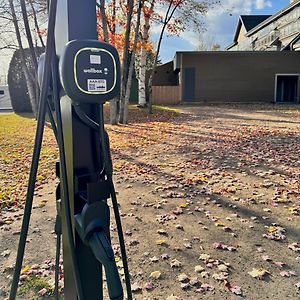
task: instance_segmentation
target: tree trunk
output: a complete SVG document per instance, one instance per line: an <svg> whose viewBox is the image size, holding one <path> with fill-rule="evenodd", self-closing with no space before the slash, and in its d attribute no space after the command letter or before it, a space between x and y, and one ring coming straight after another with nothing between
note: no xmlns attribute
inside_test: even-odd
<svg viewBox="0 0 300 300"><path fill-rule="evenodd" d="M20 0L21 6L22 14L25 30L28 43L32 61L34 67L35 75L35 79L37 79L37 69L38 67L37 58L34 47L32 37L29 23L28 18L26 7L25 0Z"/></svg>
<svg viewBox="0 0 300 300"><path fill-rule="evenodd" d="M179 5L181 2L179 1L175 4L173 8L172 9L172 5L175 3L172 1L170 1L164 20L163 26L160 34L154 61L152 71L149 80L149 105L148 110L149 114L152 114L153 113L152 106L153 101L152 94L153 76L154 76L160 50L162 39L167 25L170 21Z"/></svg>
<svg viewBox="0 0 300 300"><path fill-rule="evenodd" d="M109 42L109 36L107 19L105 9L105 0L100 0L100 11L101 15L103 32L104 40L105 42ZM111 100L110 101L110 122L112 125L116 125L117 124L118 116L117 112L118 104L118 100L119 99L115 98ZM112 5L115 6L115 3ZM114 35L114 32L111 33Z"/></svg>
<svg viewBox="0 0 300 300"><path fill-rule="evenodd" d="M100 0L100 10L102 22L102 26L104 39L105 42L109 42L108 28L106 15L105 8L105 0Z"/></svg>
<svg viewBox="0 0 300 300"><path fill-rule="evenodd" d="M122 70L121 83L120 100L119 121L121 123L123 123L124 110L125 104L125 99L126 87L128 75L128 64L129 52L130 38L131 26L132 16L133 12L134 0L128 0L127 3L127 10L128 8L126 26L125 39L123 55L123 61Z"/></svg>
<svg viewBox="0 0 300 300"><path fill-rule="evenodd" d="M33 87L35 91L35 96L36 106L39 107L38 98L39 100L40 89L38 83L38 62L36 53L34 47L31 32L27 13L25 0L20 0L22 13L26 35L30 51L31 57L32 62L34 67L34 85Z"/></svg>
<svg viewBox="0 0 300 300"><path fill-rule="evenodd" d="M138 84L139 88L138 95L138 103L140 107L142 107L146 106L146 69L147 55L147 51L142 46L140 58L139 78Z"/></svg>
<svg viewBox="0 0 300 300"><path fill-rule="evenodd" d="M138 84L139 82L139 91L138 100L139 106L143 107L146 106L146 77L147 55L147 50L145 47L149 40L150 20L151 15L149 14L153 11L155 0L151 2L150 8L150 12L144 15L145 22L143 28L143 32L141 44L140 58L139 79Z"/></svg>
<svg viewBox="0 0 300 300"><path fill-rule="evenodd" d="M139 0L138 6L137 17L137 22L135 30L134 41L129 68L128 76L127 80L125 96L124 104L123 121L122 119L123 124L127 124L128 122L128 111L129 101L131 89L132 82L132 78L134 67L134 65L136 50L138 39L140 25L141 13L144 1L143 0Z"/></svg>
<svg viewBox="0 0 300 300"><path fill-rule="evenodd" d="M34 116L37 117L38 105L37 105L35 84L32 80L28 69L26 64L26 60L22 43L20 31L16 15L15 8L13 2L13 0L8 0L9 2L12 18L12 19L15 29L16 36L19 48L20 48L22 63L22 67L26 81L28 89L29 96L31 103Z"/></svg>
<svg viewBox="0 0 300 300"><path fill-rule="evenodd" d="M152 107L153 101L152 94L153 76L154 76L157 64L158 57L160 49L162 39L163 35L166 25L165 23L164 25L160 35L154 61L152 71L149 78L149 85L148 83L149 89L149 98L148 109L148 113L151 114L153 113Z"/></svg>
<svg viewBox="0 0 300 300"><path fill-rule="evenodd" d="M39 38L41 45L43 48L44 49L45 49L45 45L43 40L42 37L39 26L36 13L32 0L29 0L29 4L30 3L33 15L33 18L36 30L37 30L37 34Z"/></svg>

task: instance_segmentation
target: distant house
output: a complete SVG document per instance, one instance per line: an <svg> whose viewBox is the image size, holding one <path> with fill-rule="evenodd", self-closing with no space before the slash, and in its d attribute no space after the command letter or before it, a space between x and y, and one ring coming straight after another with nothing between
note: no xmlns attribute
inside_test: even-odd
<svg viewBox="0 0 300 300"><path fill-rule="evenodd" d="M9 94L8 86L7 85L5 86L0 86L0 110L11 110L12 108L11 102Z"/></svg>
<svg viewBox="0 0 300 300"><path fill-rule="evenodd" d="M176 53L173 61L158 67L153 80L153 102L161 104L174 104L194 102L211 104L216 103L250 103L259 102L263 103L278 102L282 102L299 103L300 97L300 52L282 51L275 51L271 52L261 51L186 51Z"/></svg>
<svg viewBox="0 0 300 300"><path fill-rule="evenodd" d="M234 36L234 42L227 47L227 51L176 52L174 60L157 68L153 81L153 103L170 104L176 104L184 102L215 103L233 102L242 103L265 102L263 103L277 102L300 103L300 50L300 34L300 0L294 0L285 8L273 16L264 15L258 16L240 16Z"/></svg>
<svg viewBox="0 0 300 300"><path fill-rule="evenodd" d="M291 0L288 6L272 16L260 15L240 16L238 22L234 38L233 43L226 47L226 50L233 51L273 51L288 50L295 51L300 50L300 0Z"/></svg>

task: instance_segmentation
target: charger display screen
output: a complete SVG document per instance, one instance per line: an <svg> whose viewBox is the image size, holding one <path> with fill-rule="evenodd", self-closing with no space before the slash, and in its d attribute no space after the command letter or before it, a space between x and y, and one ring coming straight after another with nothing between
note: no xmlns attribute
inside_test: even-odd
<svg viewBox="0 0 300 300"><path fill-rule="evenodd" d="M108 51L104 49L90 48L83 48L78 51L75 56L74 61L74 78L78 89L85 93L90 94L104 94L108 93L114 89L116 84L116 63L114 58Z"/></svg>
<svg viewBox="0 0 300 300"><path fill-rule="evenodd" d="M107 43L94 40L75 40L69 42L66 46L65 50L60 60L60 77L63 88L67 95L75 102L90 103L103 103L116 97L118 97L120 90L120 63L118 53L115 47Z"/></svg>

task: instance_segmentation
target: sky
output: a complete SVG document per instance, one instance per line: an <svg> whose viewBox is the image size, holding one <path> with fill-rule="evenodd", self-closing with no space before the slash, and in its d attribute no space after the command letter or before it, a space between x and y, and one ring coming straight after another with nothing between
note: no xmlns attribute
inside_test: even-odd
<svg viewBox="0 0 300 300"><path fill-rule="evenodd" d="M219 7L208 12L204 20L206 25L206 30L205 37L208 41L220 44L222 50L233 41L234 34L237 24L239 15L259 14L262 15L270 14L271 15L279 11L285 7L290 3L290 0L221 0L222 6ZM173 59L176 51L191 51L196 50L199 42L199 37L194 31L187 31L182 33L180 37L175 37L165 36L163 40L160 54L160 58L163 63L167 62ZM5 54L0 52L0 76L7 73L8 66L10 59L10 53ZM156 27L152 36L154 41L158 38L158 33L160 29Z"/></svg>
<svg viewBox="0 0 300 300"><path fill-rule="evenodd" d="M204 20L206 25L206 32L203 37L209 42L213 41L221 45L221 49L223 49L227 46L232 43L239 16L240 15L272 15L287 6L290 2L290 0L221 0L222 6L208 12ZM173 59L176 51L191 51L196 50L199 43L199 35L191 31L183 32L180 37L164 37L160 54L160 58L163 63L167 62ZM157 34L152 37L157 39Z"/></svg>

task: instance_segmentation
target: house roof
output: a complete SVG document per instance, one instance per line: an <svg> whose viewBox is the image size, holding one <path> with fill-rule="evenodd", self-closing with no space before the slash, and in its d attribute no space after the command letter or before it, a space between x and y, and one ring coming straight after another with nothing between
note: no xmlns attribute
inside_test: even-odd
<svg viewBox="0 0 300 300"><path fill-rule="evenodd" d="M235 33L234 38L234 40L232 44L228 45L225 49L228 50L233 47L237 44L237 41L242 25L245 27L246 32L247 32L254 28L262 22L271 17L271 15L240 15L239 18Z"/></svg>
<svg viewBox="0 0 300 300"><path fill-rule="evenodd" d="M271 15L241 15L239 18L238 24L236 30L234 38L234 42L236 42L238 38L239 33L241 29L241 28L243 24L247 32L248 32L267 19L271 17Z"/></svg>
<svg viewBox="0 0 300 300"><path fill-rule="evenodd" d="M241 15L240 18L244 25L247 32L249 31L256 26L271 16L272 15Z"/></svg>
<svg viewBox="0 0 300 300"><path fill-rule="evenodd" d="M246 35L248 37L250 36L262 28L273 22L277 19L281 17L283 15L287 13L293 9L300 4L300 0L296 0L292 2L291 2L288 6L263 21L256 26L249 30Z"/></svg>

